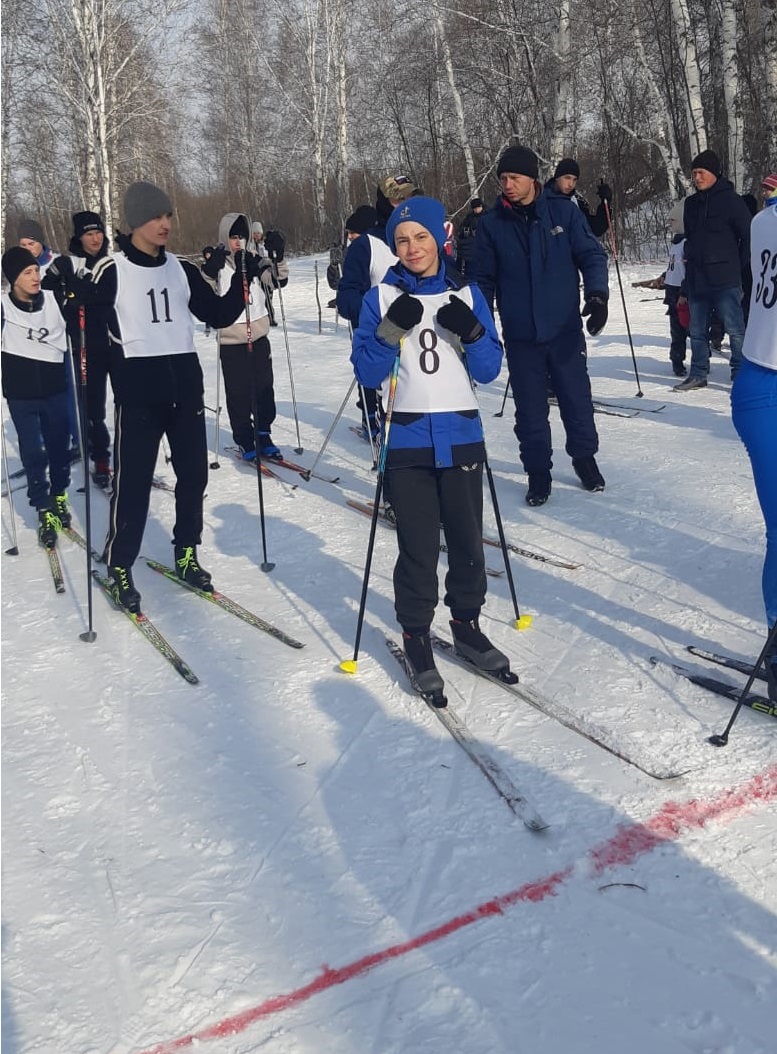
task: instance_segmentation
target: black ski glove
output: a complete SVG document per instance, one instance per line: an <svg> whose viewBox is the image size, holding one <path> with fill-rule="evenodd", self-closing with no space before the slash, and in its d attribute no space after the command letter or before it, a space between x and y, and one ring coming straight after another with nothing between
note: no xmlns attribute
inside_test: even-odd
<svg viewBox="0 0 777 1054"><path fill-rule="evenodd" d="M608 310L607 299L603 294L593 293L586 297L585 304L582 313L583 317L590 316L586 326L589 334L593 336L598 334L603 330L608 318Z"/></svg>
<svg viewBox="0 0 777 1054"><path fill-rule="evenodd" d="M270 230L266 233L264 242L265 248L269 257L273 262L278 263L284 259L285 247L285 240L280 232L276 230Z"/></svg>
<svg viewBox="0 0 777 1054"><path fill-rule="evenodd" d="M249 285L253 279L258 277L261 269L261 261L255 254L243 249L239 249L234 254L235 270L242 275L244 271Z"/></svg>
<svg viewBox="0 0 777 1054"><path fill-rule="evenodd" d="M210 258L201 267L202 272L208 277L215 280L225 264L228 252L225 245L219 243L212 251Z"/></svg>
<svg viewBox="0 0 777 1054"><path fill-rule="evenodd" d="M612 191L609 185L602 179L600 179L597 189L597 194L603 203L611 203L612 199Z"/></svg>
<svg viewBox="0 0 777 1054"><path fill-rule="evenodd" d="M377 329L377 335L388 344L397 345L405 334L415 326L421 319L423 315L423 308L421 302L407 293L402 293L389 307L383 319Z"/></svg>
<svg viewBox="0 0 777 1054"><path fill-rule="evenodd" d="M484 328L470 307L462 300L452 294L449 301L438 310L436 318L442 327L461 338L463 343L471 343L479 339L484 334Z"/></svg>

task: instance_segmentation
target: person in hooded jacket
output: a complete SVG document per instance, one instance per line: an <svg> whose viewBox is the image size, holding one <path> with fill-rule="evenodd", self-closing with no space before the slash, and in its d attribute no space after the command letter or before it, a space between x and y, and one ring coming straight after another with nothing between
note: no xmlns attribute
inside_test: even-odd
<svg viewBox="0 0 777 1054"><path fill-rule="evenodd" d="M553 385L566 435L566 450L584 489L595 493L606 485L595 459L598 447L581 314L579 283L582 275L588 333L599 334L607 322L609 294L606 253L592 233L579 208L566 197L547 195L538 181L538 158L528 147L509 147L500 157L496 170L503 192L480 221L477 238L477 282L492 310L495 299L500 315L515 408L515 429L522 463L528 475L527 505L544 505L551 493L552 444L549 420L548 381Z"/></svg>
<svg viewBox="0 0 777 1054"><path fill-rule="evenodd" d="M76 275L69 257L60 257L51 264L76 299L87 307L98 304L113 308L114 316L109 324L111 343L111 377L115 398L114 479L105 552L110 589L115 602L133 614L141 613L141 597L132 579L132 568L140 550L149 507L152 482L162 436L167 435L176 478L173 538L175 571L183 581L206 592L213 589L210 573L199 564L197 549L203 529L203 498L207 482L208 460L202 368L195 349L193 316L220 329L233 323L245 309L241 271L244 267L250 282L255 275L253 253L241 254L231 284L222 298L216 295L195 264L166 252L174 207L164 190L144 180L131 184L124 196L122 209L131 234L118 234L118 251L99 260L83 278Z"/></svg>
<svg viewBox="0 0 777 1054"><path fill-rule="evenodd" d="M244 316L218 332L219 351L224 380L227 410L234 440L246 460L253 461L257 456L278 459L283 455L272 439L271 430L276 414L271 346L268 337L270 322L265 291L286 286L288 279L288 263L283 258L275 265L269 257L252 254L255 275L249 287L249 306L251 345L249 350L247 321ZM235 258L249 243L250 221L244 214L228 213L220 220L217 245L210 259L202 267L203 273L217 283L217 290L221 295L228 289L235 274Z"/></svg>
<svg viewBox="0 0 777 1054"><path fill-rule="evenodd" d="M685 275L684 249L685 237L683 230L683 202L678 202L671 210L666 221L672 237L667 268L663 276L664 298L670 323L670 360L674 374L679 377L686 377L687 371L685 364L688 329L688 314L687 303L681 296L681 289Z"/></svg>
<svg viewBox="0 0 777 1054"><path fill-rule="evenodd" d="M445 210L441 202L421 196L407 199L393 210L386 224L387 244L399 257L377 285L366 293L354 337L351 359L357 379L368 388L380 385L387 405L392 370L399 363L385 462L396 519L399 552L394 572L395 610L403 632L404 651L421 689L444 706L443 683L433 659L429 630L438 600L439 531L442 523L449 554L445 601L450 610L454 646L461 656L496 675L509 670L509 659L493 646L478 625L487 590L482 541L482 478L485 455L484 436L472 382L488 383L500 373L502 353L492 317L478 288L467 284L457 270L445 267Z"/></svg>
<svg viewBox="0 0 777 1054"><path fill-rule="evenodd" d="M89 455L94 465L93 477L99 486L106 488L110 482L110 437L106 424L107 382L110 363L109 323L113 316L112 308L102 305L93 305L88 308L75 304L67 306L68 334L74 360L75 375L80 385L81 313L82 307L84 324L83 335L86 354L87 386L87 438ZM100 260L108 254L109 247L103 222L99 214L90 210L72 214L73 233L68 249L72 267L76 274L91 272ZM41 285L56 292L60 286L59 275L45 275Z"/></svg>
<svg viewBox="0 0 777 1054"><path fill-rule="evenodd" d="M686 273L683 294L687 296L690 314L691 362L689 376L675 387L674 391L685 392L706 387L710 366L710 349L708 338L710 313L715 309L729 338L731 353L730 367L732 381L742 362L742 344L745 326L742 304L743 289L750 293L750 212L730 181L723 178L721 162L713 150L704 150L691 161L691 174L697 191L685 199L683 225L686 239L685 246Z"/></svg>

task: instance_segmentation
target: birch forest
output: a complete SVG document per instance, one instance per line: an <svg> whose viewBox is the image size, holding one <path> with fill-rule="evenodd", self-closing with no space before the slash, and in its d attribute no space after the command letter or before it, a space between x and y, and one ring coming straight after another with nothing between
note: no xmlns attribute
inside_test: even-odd
<svg viewBox="0 0 777 1054"><path fill-rule="evenodd" d="M362 0L29 0L2 0L2 226L5 247L14 244L20 216L38 218L52 247L67 250L73 211L99 210L110 232L120 227L122 193L137 178L164 186L176 205L173 249L186 254L214 241L220 215L237 209L285 232L292 252L320 250L340 238L344 220L358 204L374 201L376 183L387 174L406 174L427 193L442 199L455 221L475 194L491 203L496 194L495 163L505 146L520 143L537 151L546 178L561 157L574 156L582 169L580 191L593 202L600 177L612 186L621 249L636 258L663 240L667 208L690 189L690 160L704 148L715 150L739 193L755 192L763 175L777 167L777 0L435 0L425 3L397 1L385 7Z"/></svg>

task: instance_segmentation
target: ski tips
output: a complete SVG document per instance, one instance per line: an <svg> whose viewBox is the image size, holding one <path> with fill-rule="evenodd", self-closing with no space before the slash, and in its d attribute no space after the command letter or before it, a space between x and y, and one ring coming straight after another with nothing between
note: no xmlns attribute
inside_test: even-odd
<svg viewBox="0 0 777 1054"><path fill-rule="evenodd" d="M350 674L355 674L357 671L357 660L343 660L339 665L339 669L344 672Z"/></svg>
<svg viewBox="0 0 777 1054"><path fill-rule="evenodd" d="M533 616L526 614L524 614L514 621L514 628L520 631L529 628L533 621Z"/></svg>

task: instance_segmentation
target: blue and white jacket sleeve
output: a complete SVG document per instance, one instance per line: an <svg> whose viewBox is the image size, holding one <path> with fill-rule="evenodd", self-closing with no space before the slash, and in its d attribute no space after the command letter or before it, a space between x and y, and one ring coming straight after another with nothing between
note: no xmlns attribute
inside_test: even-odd
<svg viewBox="0 0 777 1054"><path fill-rule="evenodd" d="M340 315L347 319L355 329L359 323L360 312L364 296L371 286L371 249L370 240L365 234L351 242L346 252L343 263L342 275L338 284L336 297L337 309Z"/></svg>

